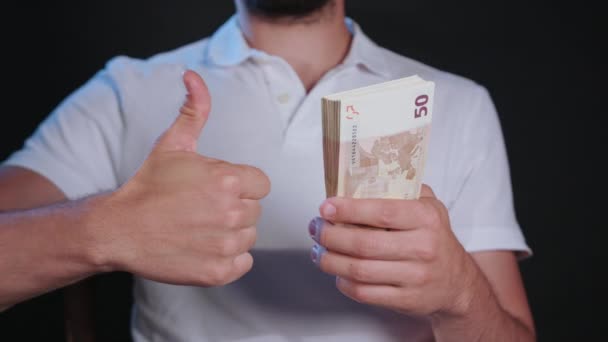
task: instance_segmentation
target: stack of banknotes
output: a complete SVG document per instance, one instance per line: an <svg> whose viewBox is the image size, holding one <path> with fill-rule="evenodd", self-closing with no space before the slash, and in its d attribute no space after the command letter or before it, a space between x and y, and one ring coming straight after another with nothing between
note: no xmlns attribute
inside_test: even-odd
<svg viewBox="0 0 608 342"><path fill-rule="evenodd" d="M323 148L326 194L330 197L415 199L419 197L426 157L431 125L435 84L416 75L329 95L322 98L323 132Z"/></svg>

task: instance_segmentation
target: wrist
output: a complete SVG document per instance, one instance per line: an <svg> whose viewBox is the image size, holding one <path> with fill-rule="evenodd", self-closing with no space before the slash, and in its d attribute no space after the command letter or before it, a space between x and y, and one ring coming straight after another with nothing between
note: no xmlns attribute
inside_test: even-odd
<svg viewBox="0 0 608 342"><path fill-rule="evenodd" d="M437 312L434 316L438 319L461 319L469 317L476 311L476 307L480 302L484 302L490 297L492 297L492 293L488 283L478 267L469 255L466 254L462 269L457 273L458 277L458 286L453 287L455 292L452 297L451 304L444 309Z"/></svg>
<svg viewBox="0 0 608 342"><path fill-rule="evenodd" d="M475 262L471 258L472 268L468 271L472 274L466 286L462 287L453 310L447 310L431 315L430 321L436 341L510 341L514 340L523 341L534 341L534 328L525 325L503 309L490 284Z"/></svg>
<svg viewBox="0 0 608 342"><path fill-rule="evenodd" d="M482 322L490 317L495 317L498 306L491 288L485 277L472 258L467 255L467 258L460 273L462 281L457 288L454 298L450 307L444 310L439 311L430 317L430 321L437 340L444 340L448 341L449 339L438 338L437 336L451 335L455 332L462 332L466 331L469 337L477 336L472 340L477 340L483 329L479 326L479 322Z"/></svg>
<svg viewBox="0 0 608 342"><path fill-rule="evenodd" d="M113 209L117 207L114 204L113 193L103 193L83 200L83 208L80 216L82 229L82 239L80 239L82 248L83 258L88 265L92 268L95 273L104 273L118 270L116 256L112 251L113 237L113 232L118 225L116 219L120 215Z"/></svg>

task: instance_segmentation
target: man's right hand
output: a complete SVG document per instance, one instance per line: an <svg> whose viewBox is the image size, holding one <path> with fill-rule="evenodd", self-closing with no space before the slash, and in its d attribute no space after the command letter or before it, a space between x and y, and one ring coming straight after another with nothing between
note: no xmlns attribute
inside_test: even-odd
<svg viewBox="0 0 608 342"><path fill-rule="evenodd" d="M196 153L196 143L208 117L210 109L210 97L204 81L195 72L187 71L183 78L188 95L174 123L158 140L151 153L133 178L107 197L103 204L91 216L100 223L90 226L99 254L99 261L108 270L128 271L148 279L167 283L203 286L215 286L227 284L239 278L252 268L253 258L248 252L256 240L256 223L261 211L259 200L269 193L270 183L266 175L260 170L251 166L239 165L204 157Z"/></svg>

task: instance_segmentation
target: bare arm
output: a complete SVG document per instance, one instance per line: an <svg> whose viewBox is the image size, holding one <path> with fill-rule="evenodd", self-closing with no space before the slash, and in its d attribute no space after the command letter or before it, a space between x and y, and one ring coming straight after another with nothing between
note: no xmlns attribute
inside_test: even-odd
<svg viewBox="0 0 608 342"><path fill-rule="evenodd" d="M16 285L11 275L16 274L8 269L19 269L22 265L21 261L23 257L17 259L13 256L21 255L28 250L23 248L24 243L30 243L29 239L22 238L33 236L24 230L19 237L8 237L15 234L8 229L11 225L10 221L15 221L18 215L28 216L25 214L17 214L3 213L11 210L32 208L46 205L66 200L62 192L52 183L44 177L32 171L20 167L2 166L0 170L0 270L5 276L0 279L0 312L19 300L8 300L9 297L19 297L18 290L11 288ZM12 250L18 249L18 255ZM45 260L38 258L34 260ZM51 285L48 290L52 289Z"/></svg>
<svg viewBox="0 0 608 342"><path fill-rule="evenodd" d="M471 285L467 290L469 294L469 304L465 314L459 316L455 315L438 315L434 317L433 322L434 331L438 342L455 341L491 341L495 342L508 341L535 341L535 328L515 256L512 252L506 251L485 252L473 253L472 257L481 272L473 273Z"/></svg>
<svg viewBox="0 0 608 342"><path fill-rule="evenodd" d="M309 227L312 237L318 244L313 249L313 260L325 272L338 276L337 287L343 294L360 302L386 307L401 313L429 318L436 338L439 342L484 341L535 341L535 334L530 311L515 258L512 252L485 252L472 255L466 252L452 231L447 210L430 189L424 184L420 200L409 200L330 198L323 203L320 209L322 218L315 218ZM369 226L389 229L368 229Z"/></svg>
<svg viewBox="0 0 608 342"><path fill-rule="evenodd" d="M83 199L45 207L40 206L66 199L59 190L43 177L27 170L16 168L5 168L0 171L0 207L11 210L0 215L0 309L50 290L70 284L98 272L117 270L130 272L152 280L174 284L208 286L222 285L237 279L252 267L252 257L248 252L254 243L256 234L255 223L260 213L259 200L267 194L270 186L267 177L258 169L207 158L196 153L196 142L206 122L210 107L208 91L202 79L192 71L184 74L188 96L174 123L158 140L153 150L135 176L117 190ZM16 209L39 206L31 210L15 210Z"/></svg>
<svg viewBox="0 0 608 342"><path fill-rule="evenodd" d="M92 226L89 221L92 212L103 200L104 196L35 209L11 212L0 214L0 271L3 275L0 279L0 308L4 308L31 297L78 281L103 270L102 265L95 259L94 246L95 240L88 235Z"/></svg>

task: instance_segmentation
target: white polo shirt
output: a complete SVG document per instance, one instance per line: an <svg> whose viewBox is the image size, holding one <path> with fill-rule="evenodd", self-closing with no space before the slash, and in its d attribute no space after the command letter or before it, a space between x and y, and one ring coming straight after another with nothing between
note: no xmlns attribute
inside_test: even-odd
<svg viewBox="0 0 608 342"><path fill-rule="evenodd" d="M344 62L326 74L308 94L292 68L282 59L248 47L234 17L209 38L147 60L117 57L85 85L64 101L27 141L23 149L10 157L5 163L31 169L47 177L71 199L114 188L129 179L144 160L154 141L173 121L185 95L180 75L186 67L199 72L207 82L212 96L211 116L199 142L199 153L232 162L255 165L267 173L272 183L272 192L263 202L263 213L258 225L259 238L253 253L255 261L253 270L237 282L227 286L207 289L162 284L137 278L134 292L135 302L132 330L135 341L339 341L343 342L426 341L433 339L426 321L357 303L343 296L335 287L334 278L319 271L308 258L312 243L307 230L308 221L316 215L324 196L320 98L326 94L416 74L436 83L435 107L425 180L449 209L453 230L468 252L502 249L530 253L514 216L508 166L498 118L487 90L473 82L435 69L381 48L368 39L354 23L347 21L354 35L351 50Z"/></svg>

